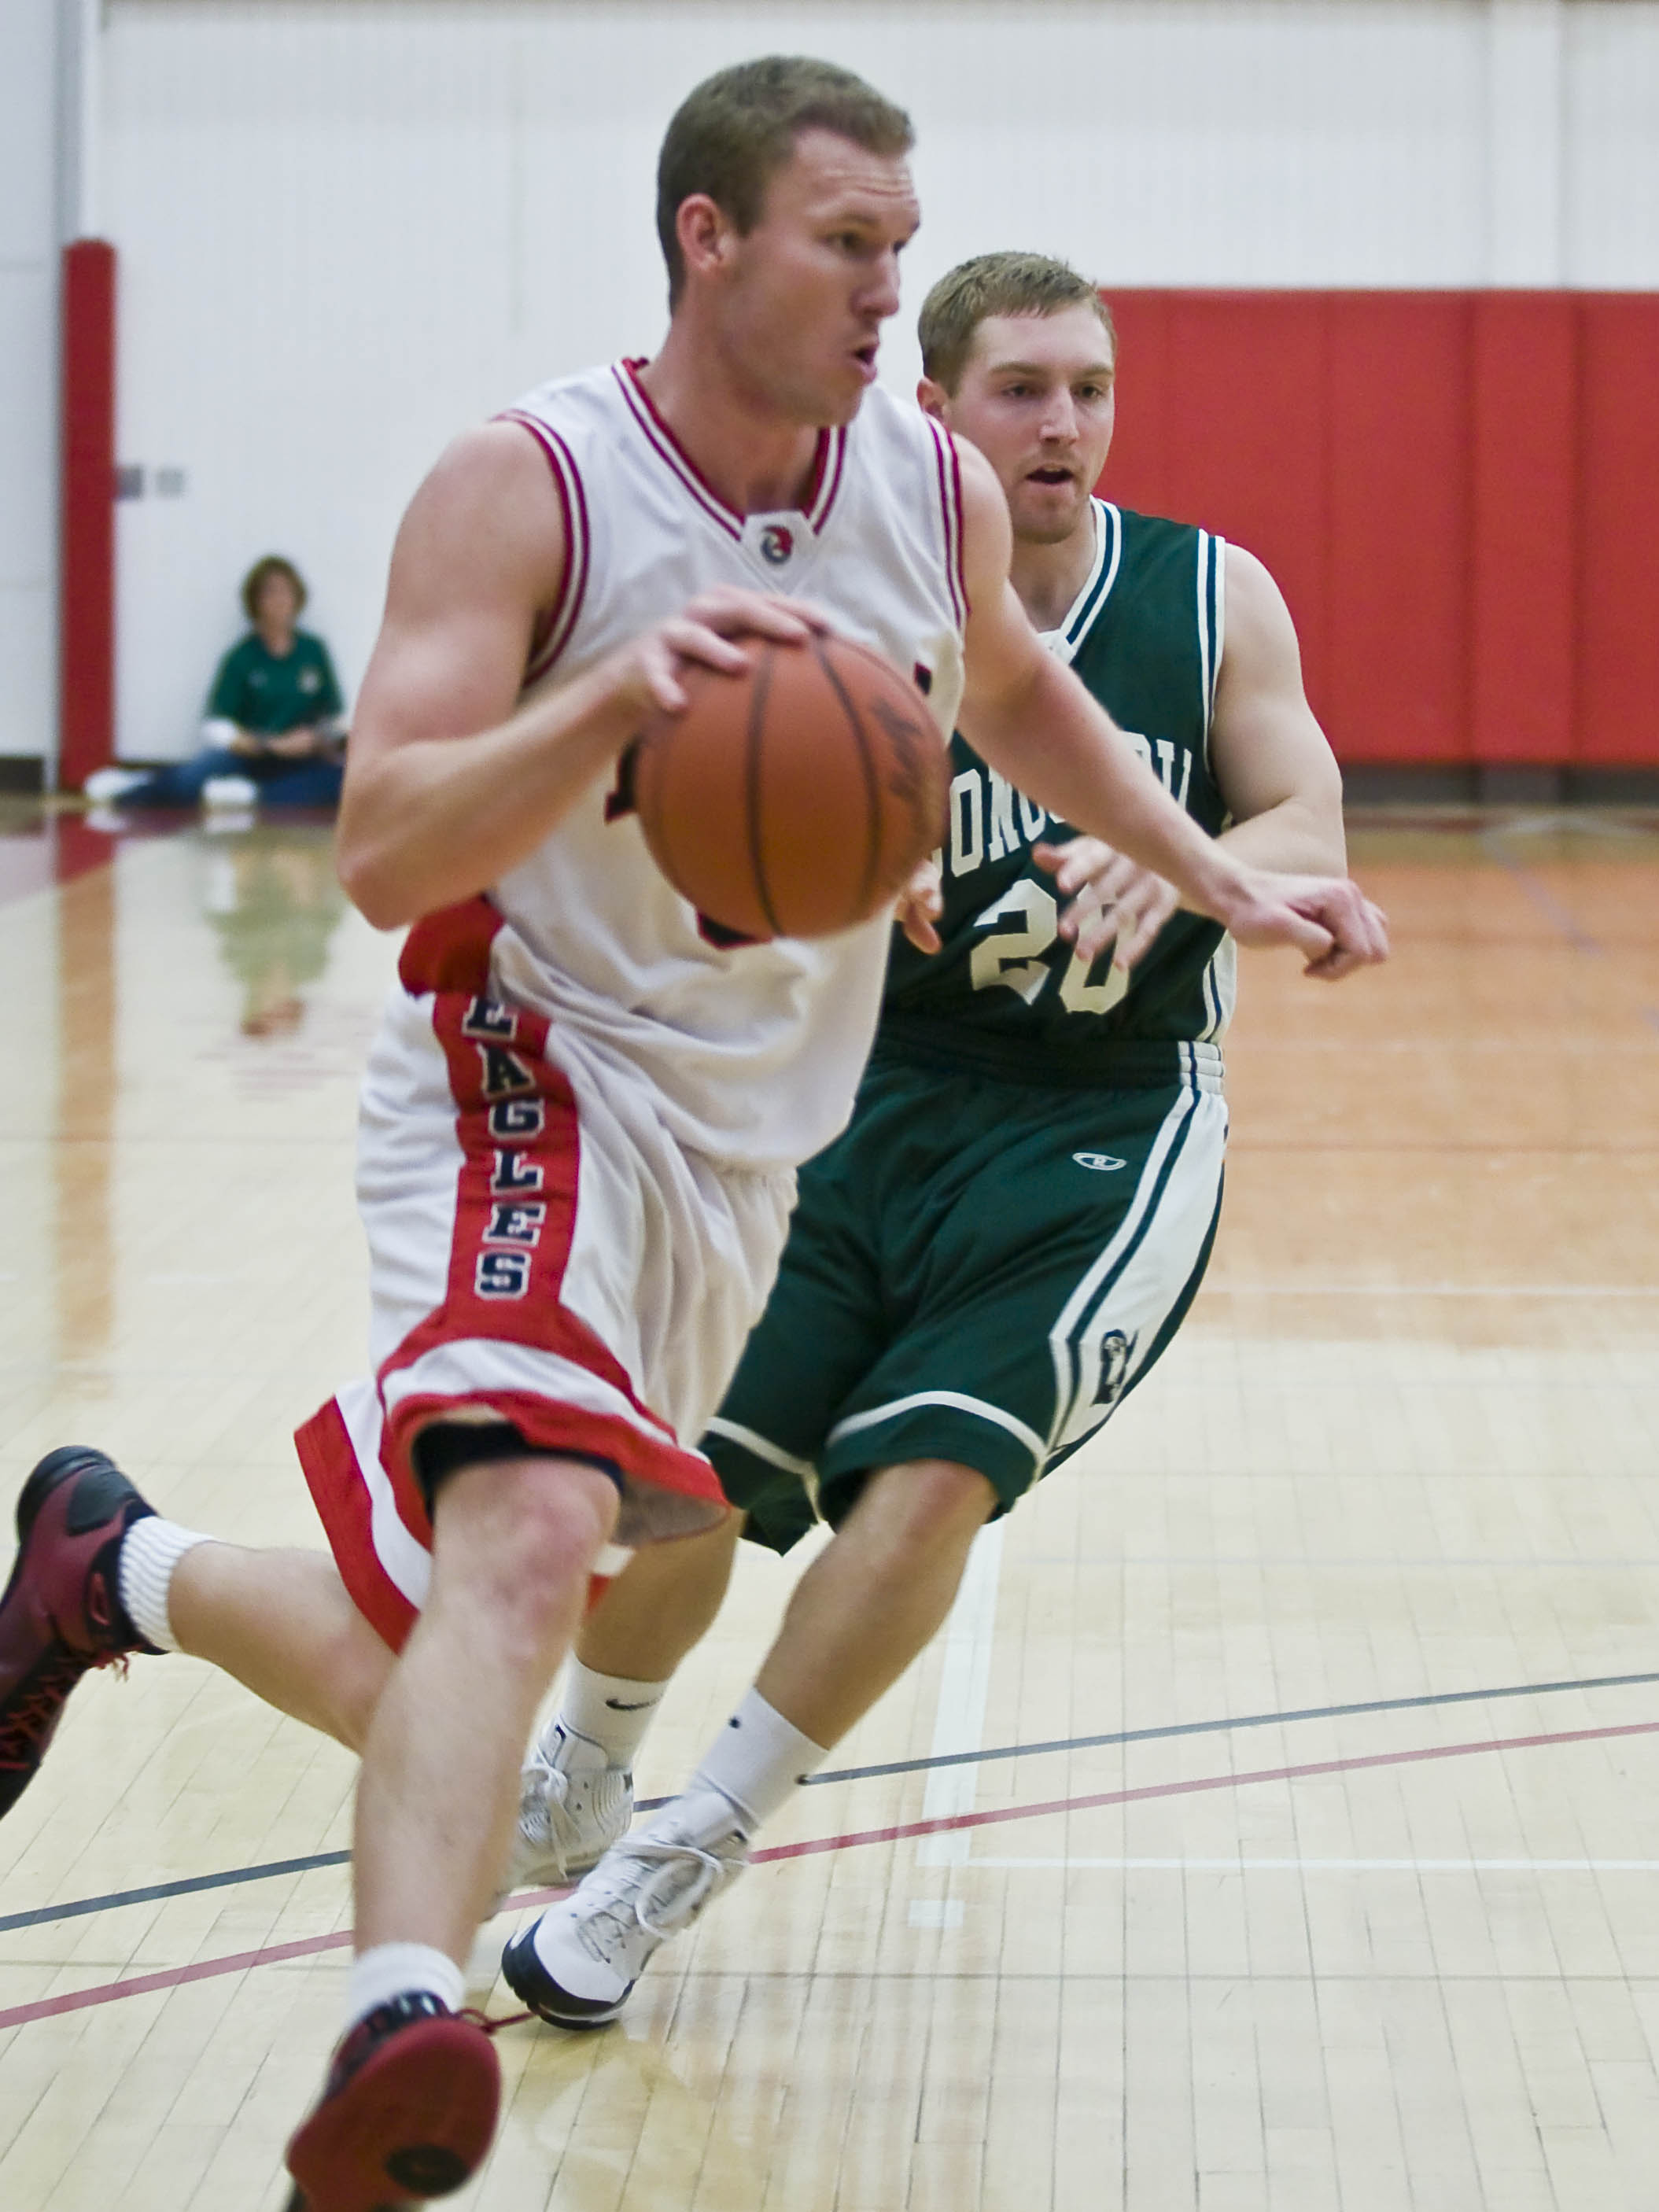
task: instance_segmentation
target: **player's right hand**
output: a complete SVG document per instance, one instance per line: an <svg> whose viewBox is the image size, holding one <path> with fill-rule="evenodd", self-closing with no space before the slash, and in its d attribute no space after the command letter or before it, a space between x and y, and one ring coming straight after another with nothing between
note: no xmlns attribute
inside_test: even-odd
<svg viewBox="0 0 1659 2212"><path fill-rule="evenodd" d="M1173 885L1098 839L1080 834L1062 845L1040 842L1032 848L1032 858L1054 877L1057 890L1072 902L1059 916L1058 933L1091 964L1111 945L1115 945L1114 965L1129 969L1144 956L1180 902Z"/></svg>
<svg viewBox="0 0 1659 2212"><path fill-rule="evenodd" d="M651 714L682 713L690 702L681 678L689 667L700 665L732 676L743 673L750 658L735 641L747 635L795 645L830 627L826 618L814 609L781 597L721 585L696 596L672 617L647 629L611 656L607 689L616 703L632 711L631 736Z"/></svg>
<svg viewBox="0 0 1659 2212"><path fill-rule="evenodd" d="M1385 961L1389 953L1386 917L1352 879L1273 874L1258 869L1246 869L1226 912L1217 915L1240 944L1249 945L1291 945L1305 956L1304 974L1323 980L1337 981L1361 967Z"/></svg>

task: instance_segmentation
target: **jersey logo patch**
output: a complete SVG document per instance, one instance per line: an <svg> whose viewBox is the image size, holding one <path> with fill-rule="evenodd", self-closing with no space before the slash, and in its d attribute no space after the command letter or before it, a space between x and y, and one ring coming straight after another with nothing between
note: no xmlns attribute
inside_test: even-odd
<svg viewBox="0 0 1659 2212"><path fill-rule="evenodd" d="M793 532L785 526L774 524L765 528L759 538L759 549L764 560L772 566L782 566L791 559L794 548Z"/></svg>
<svg viewBox="0 0 1659 2212"><path fill-rule="evenodd" d="M1097 1152L1080 1151L1071 1155L1077 1164L1091 1170L1107 1172L1120 1170L1127 1164L1122 1158Z"/></svg>

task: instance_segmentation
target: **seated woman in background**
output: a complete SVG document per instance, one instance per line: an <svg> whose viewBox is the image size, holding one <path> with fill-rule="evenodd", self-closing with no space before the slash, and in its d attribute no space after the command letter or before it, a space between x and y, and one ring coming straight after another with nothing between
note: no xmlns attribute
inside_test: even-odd
<svg viewBox="0 0 1659 2212"><path fill-rule="evenodd" d="M82 787L88 799L124 805L190 806L197 803L334 807L340 795L345 735L341 694L326 647L319 638L296 627L308 592L295 565L280 556L268 555L256 562L241 585L241 599L252 628L220 663L209 701L201 750L190 758L151 770L112 767L95 771Z"/></svg>

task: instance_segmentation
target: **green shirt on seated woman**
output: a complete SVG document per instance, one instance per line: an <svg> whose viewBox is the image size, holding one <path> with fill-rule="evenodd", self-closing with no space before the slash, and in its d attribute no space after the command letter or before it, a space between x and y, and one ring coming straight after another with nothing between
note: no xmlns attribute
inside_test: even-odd
<svg viewBox="0 0 1659 2212"><path fill-rule="evenodd" d="M326 647L319 638L296 627L308 593L298 570L284 557L270 554L256 562L243 581L240 596L252 628L223 658L215 676L198 751L187 759L150 771L113 767L98 771L86 781L85 794L96 804L136 806L192 806L198 802L334 807L339 799L345 732L342 696Z"/></svg>

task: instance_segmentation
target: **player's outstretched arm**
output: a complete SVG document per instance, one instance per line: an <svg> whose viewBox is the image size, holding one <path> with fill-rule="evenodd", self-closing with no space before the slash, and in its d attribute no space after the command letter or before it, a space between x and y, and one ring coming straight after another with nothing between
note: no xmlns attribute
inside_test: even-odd
<svg viewBox="0 0 1659 2212"><path fill-rule="evenodd" d="M1346 880L1276 878L1209 838L1166 792L1080 682L1042 648L1007 580L1012 532L1003 495L988 465L971 447L957 441L963 487L965 566L972 609L966 633L967 687L959 719L965 735L984 758L1050 813L1103 840L1175 885L1183 905L1221 921L1243 944L1287 944L1304 953L1312 971L1331 972L1323 963L1361 963L1386 954L1380 916ZM1118 953L1126 966L1144 952L1152 933L1141 929Z"/></svg>
<svg viewBox="0 0 1659 2212"><path fill-rule="evenodd" d="M743 630L798 641L812 620L761 594L721 590L704 595L567 684L555 682L519 703L538 615L557 604L566 559L562 513L549 471L529 433L506 422L484 425L455 441L416 494L398 533L383 621L354 720L337 845L339 874L354 902L377 927L393 927L481 891L530 854L653 712L685 705L678 675L690 662L739 671L747 657L730 639Z"/></svg>
<svg viewBox="0 0 1659 2212"><path fill-rule="evenodd" d="M1288 894L1310 899L1334 919L1332 950L1309 969L1323 980L1334 980L1387 956L1386 923L1382 913L1345 878L1334 895L1330 882L1345 875L1346 860L1340 768L1305 696L1298 643L1287 605L1266 566L1244 549L1229 544L1225 557L1225 632L1211 739L1212 761L1232 821L1221 841L1229 851L1256 868L1274 871Z"/></svg>
<svg viewBox="0 0 1659 2212"><path fill-rule="evenodd" d="M1259 558L1230 543L1224 555L1225 627L1210 740L1212 765L1232 823L1223 839L1231 852L1255 866L1285 872L1341 875L1346 867L1340 771L1304 692L1298 642L1288 608L1273 577Z"/></svg>

